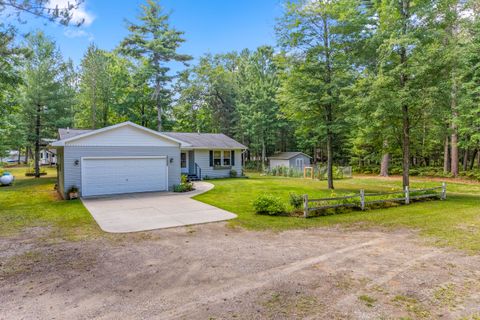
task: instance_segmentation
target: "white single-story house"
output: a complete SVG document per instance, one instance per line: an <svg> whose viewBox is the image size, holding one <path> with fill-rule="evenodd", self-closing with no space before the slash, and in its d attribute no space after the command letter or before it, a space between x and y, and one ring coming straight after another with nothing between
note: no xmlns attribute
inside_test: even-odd
<svg viewBox="0 0 480 320"><path fill-rule="evenodd" d="M229 177L234 169L237 175L242 175L242 154L247 148L242 144L223 134L164 132L158 132L130 122L126 122L96 130L59 129L59 140L51 144L57 151L58 191L64 198L72 187L76 187L83 197L101 195L170 190L181 181L181 174L186 174L192 179L199 179Z"/></svg>
<svg viewBox="0 0 480 320"><path fill-rule="evenodd" d="M301 152L281 152L269 157L269 164L270 168L279 167L286 167L293 168L302 169L306 166L310 166L311 162L311 157Z"/></svg>

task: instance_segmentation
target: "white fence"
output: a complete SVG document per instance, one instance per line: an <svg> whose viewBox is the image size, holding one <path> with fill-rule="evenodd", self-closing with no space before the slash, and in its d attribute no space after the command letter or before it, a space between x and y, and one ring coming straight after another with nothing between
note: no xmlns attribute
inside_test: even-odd
<svg viewBox="0 0 480 320"><path fill-rule="evenodd" d="M308 195L303 196L304 217L307 218L310 212L341 207L352 208L356 207L365 210L366 206L373 204L392 202L404 202L407 206L413 200L428 198L439 198L442 200L446 200L446 184L442 182L442 186L424 189L409 189L407 186L404 191L399 191L379 193L366 193L363 189L357 194L340 197L309 199ZM400 195L398 197L382 199L381 196ZM341 201L341 203L330 203L333 201ZM434 191L441 191L439 193Z"/></svg>

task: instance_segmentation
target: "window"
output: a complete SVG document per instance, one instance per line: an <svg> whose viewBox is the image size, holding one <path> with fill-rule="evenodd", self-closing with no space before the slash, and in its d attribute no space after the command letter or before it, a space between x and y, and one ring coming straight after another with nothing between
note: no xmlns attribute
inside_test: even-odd
<svg viewBox="0 0 480 320"><path fill-rule="evenodd" d="M222 151L214 151L213 154L213 160L214 160L213 162L214 166L221 166L222 164Z"/></svg>
<svg viewBox="0 0 480 320"><path fill-rule="evenodd" d="M181 163L181 168L186 168L187 166L187 157L185 152L182 152L181 154L180 165Z"/></svg>
<svg viewBox="0 0 480 320"><path fill-rule="evenodd" d="M209 163L211 167L227 167L234 166L235 164L235 155L234 150L210 150L209 153Z"/></svg>
<svg viewBox="0 0 480 320"><path fill-rule="evenodd" d="M40 153L40 158L43 159L43 152Z"/></svg>
<svg viewBox="0 0 480 320"><path fill-rule="evenodd" d="M223 156L223 165L226 166L230 166L231 164L231 151L229 150L227 150L222 153L224 153Z"/></svg>

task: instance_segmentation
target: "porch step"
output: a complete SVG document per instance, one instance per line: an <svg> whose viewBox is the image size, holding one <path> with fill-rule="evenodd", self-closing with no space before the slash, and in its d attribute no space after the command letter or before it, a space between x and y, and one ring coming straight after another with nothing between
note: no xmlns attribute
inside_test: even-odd
<svg viewBox="0 0 480 320"><path fill-rule="evenodd" d="M195 174L188 174L187 176L187 180L190 181L200 181L199 177Z"/></svg>

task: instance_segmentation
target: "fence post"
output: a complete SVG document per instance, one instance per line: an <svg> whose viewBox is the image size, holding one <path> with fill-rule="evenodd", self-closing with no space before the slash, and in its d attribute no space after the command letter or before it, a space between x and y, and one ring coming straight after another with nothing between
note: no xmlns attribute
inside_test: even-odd
<svg viewBox="0 0 480 320"><path fill-rule="evenodd" d="M304 213L304 218L307 218L308 216L308 196L306 193L303 197Z"/></svg>
<svg viewBox="0 0 480 320"><path fill-rule="evenodd" d="M446 200L446 183L444 182L442 182L442 189L441 200Z"/></svg>
<svg viewBox="0 0 480 320"><path fill-rule="evenodd" d="M361 189L360 192L360 198L361 210L363 211L365 208L365 193L364 189Z"/></svg>
<svg viewBox="0 0 480 320"><path fill-rule="evenodd" d="M406 205L410 204L410 199L409 188L407 185L405 188L405 204L408 204Z"/></svg>

